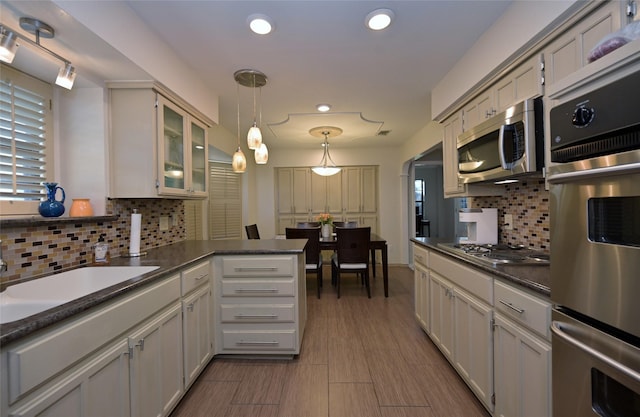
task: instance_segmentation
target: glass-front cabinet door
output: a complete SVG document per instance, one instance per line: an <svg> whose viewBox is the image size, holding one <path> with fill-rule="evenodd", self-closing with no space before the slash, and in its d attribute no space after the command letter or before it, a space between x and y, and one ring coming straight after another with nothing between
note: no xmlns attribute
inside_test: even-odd
<svg viewBox="0 0 640 417"><path fill-rule="evenodd" d="M185 126L187 116L185 112L162 97L158 95L158 101L159 155L159 193L172 193L183 194L187 192L186 183L186 174L185 176L187 162L185 157L186 131Z"/></svg>
<svg viewBox="0 0 640 417"><path fill-rule="evenodd" d="M190 123L191 133L191 142L190 146L191 150L191 157L190 164L191 170L189 191L194 195L201 195L206 198L207 192L207 133L205 125L195 120L191 119Z"/></svg>

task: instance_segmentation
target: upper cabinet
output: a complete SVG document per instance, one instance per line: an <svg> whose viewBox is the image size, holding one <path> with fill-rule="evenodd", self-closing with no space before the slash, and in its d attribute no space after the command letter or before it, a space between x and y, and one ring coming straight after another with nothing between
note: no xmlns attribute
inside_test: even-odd
<svg viewBox="0 0 640 417"><path fill-rule="evenodd" d="M619 29L626 24L625 10L627 2L621 1L598 2L602 5L552 41L545 47L543 52L545 61L545 85L551 85L588 64L587 56L594 46L607 35Z"/></svg>
<svg viewBox="0 0 640 417"><path fill-rule="evenodd" d="M128 85L124 88L110 86L111 129L109 142L110 180L110 198L150 198L157 197L180 198L207 198L207 178L208 143L207 128L212 125L200 119L184 105L180 105L153 87Z"/></svg>

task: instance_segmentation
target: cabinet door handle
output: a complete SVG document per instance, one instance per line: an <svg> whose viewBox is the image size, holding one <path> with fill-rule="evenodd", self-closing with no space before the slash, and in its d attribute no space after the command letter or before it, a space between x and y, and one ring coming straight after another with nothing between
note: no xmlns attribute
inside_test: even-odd
<svg viewBox="0 0 640 417"><path fill-rule="evenodd" d="M278 314L238 314L233 317L240 319L246 319L261 318L265 319L265 318L269 319L273 319L278 318Z"/></svg>
<svg viewBox="0 0 640 417"><path fill-rule="evenodd" d="M278 345L279 343L280 342L274 341L247 341L241 340L236 343L238 345Z"/></svg>
<svg viewBox="0 0 640 417"><path fill-rule="evenodd" d="M277 271L279 267L237 267L233 269L237 272L268 272Z"/></svg>
<svg viewBox="0 0 640 417"><path fill-rule="evenodd" d="M191 312L193 312L194 308L194 303L190 303L187 307L187 310Z"/></svg>
<svg viewBox="0 0 640 417"><path fill-rule="evenodd" d="M198 281L208 276L208 274L204 274L202 275L201 275L195 278L196 281Z"/></svg>
<svg viewBox="0 0 640 417"><path fill-rule="evenodd" d="M519 314L522 314L526 311L523 309L519 309L521 308L516 307L510 303L503 300L499 300L499 302L510 309L511 309Z"/></svg>
<svg viewBox="0 0 640 417"><path fill-rule="evenodd" d="M236 289L235 292L238 293L275 293L280 291L277 289Z"/></svg>
<svg viewBox="0 0 640 417"><path fill-rule="evenodd" d="M134 346L138 346L140 349L140 351L144 351L144 345L145 339L143 338L138 341L138 343Z"/></svg>

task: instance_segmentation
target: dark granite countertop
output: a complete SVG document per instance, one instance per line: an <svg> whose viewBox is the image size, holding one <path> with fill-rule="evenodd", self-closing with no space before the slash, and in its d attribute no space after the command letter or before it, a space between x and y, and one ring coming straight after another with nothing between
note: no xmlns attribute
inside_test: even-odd
<svg viewBox="0 0 640 417"><path fill-rule="evenodd" d="M424 238L417 237L410 240L439 253L456 259L457 260L510 282L529 289L545 297L550 297L550 267L547 265L535 265L531 266L523 265L512 265L506 264L494 266L490 266L479 262L475 262L468 258L456 255L456 254L442 249L436 244L451 242L440 239Z"/></svg>
<svg viewBox="0 0 640 417"><path fill-rule="evenodd" d="M29 317L0 325L0 342L2 346L85 311L102 303L176 272L190 265L213 255L246 255L302 253L307 241L303 239L274 239L270 240L230 240L208 241L184 241L161 247L147 250L145 256L133 258L123 257L116 257L111 259L110 266L160 266L157 270L128 280Z"/></svg>

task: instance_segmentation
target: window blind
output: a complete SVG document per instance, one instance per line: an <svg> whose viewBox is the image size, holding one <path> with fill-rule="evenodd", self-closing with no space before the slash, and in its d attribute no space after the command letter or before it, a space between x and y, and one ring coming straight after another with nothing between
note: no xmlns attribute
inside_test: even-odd
<svg viewBox="0 0 640 417"><path fill-rule="evenodd" d="M209 239L242 239L242 229L241 178L240 174L233 172L231 164L215 162L209 162L209 173L210 177L209 186Z"/></svg>
<svg viewBox="0 0 640 417"><path fill-rule="evenodd" d="M47 152L49 152L48 132L51 95L52 89L50 85L3 66L0 82L0 201L29 202L40 201L44 193L42 183L47 181Z"/></svg>

